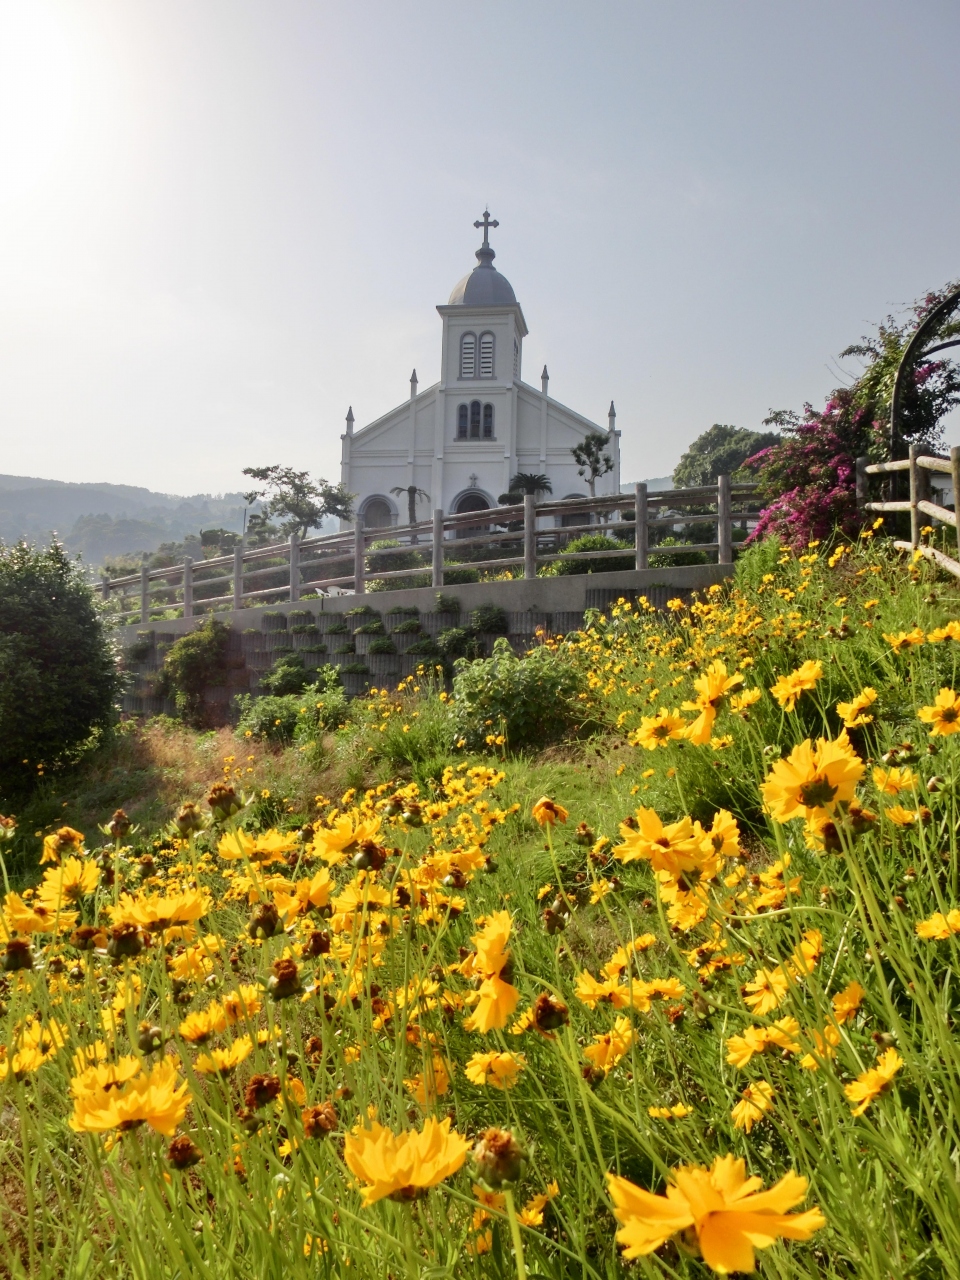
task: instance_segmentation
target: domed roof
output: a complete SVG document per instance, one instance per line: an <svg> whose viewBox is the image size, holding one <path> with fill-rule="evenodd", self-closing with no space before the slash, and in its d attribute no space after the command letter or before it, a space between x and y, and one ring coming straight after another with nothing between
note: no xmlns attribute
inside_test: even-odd
<svg viewBox="0 0 960 1280"><path fill-rule="evenodd" d="M484 221L475 223L475 227L484 229L483 245L475 252L479 265L456 285L450 296L448 305L461 305L471 307L502 306L516 306L517 301L514 291L508 280L493 266L494 250L490 247L488 235L489 227L498 225L497 221L489 219L489 213L485 212Z"/></svg>

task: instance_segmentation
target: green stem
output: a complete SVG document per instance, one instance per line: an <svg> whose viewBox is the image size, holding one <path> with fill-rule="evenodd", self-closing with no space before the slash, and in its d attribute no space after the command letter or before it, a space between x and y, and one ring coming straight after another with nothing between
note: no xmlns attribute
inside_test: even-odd
<svg viewBox="0 0 960 1280"><path fill-rule="evenodd" d="M515 1257L517 1276L517 1280L528 1280L525 1266L522 1239L512 1191L508 1187L505 1191L505 1199Z"/></svg>

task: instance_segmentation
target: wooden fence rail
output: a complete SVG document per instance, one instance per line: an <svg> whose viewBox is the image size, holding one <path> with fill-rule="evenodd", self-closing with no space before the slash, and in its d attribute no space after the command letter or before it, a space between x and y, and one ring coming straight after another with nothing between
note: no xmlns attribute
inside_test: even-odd
<svg viewBox="0 0 960 1280"><path fill-rule="evenodd" d="M136 574L101 579L102 598L111 604L109 615L116 625L300 600L304 593L327 593L336 588L362 594L373 580L395 587L430 585L439 588L460 570L509 570L516 576L535 578L539 567L565 560L614 561L630 556L633 568L647 569L650 555L675 556L695 552L717 552L718 563L732 563L735 522L746 528L759 514L750 506L757 486L733 483L723 475L716 485L648 493L645 484L636 484L634 494L540 502L528 494L523 503L458 514L433 511L432 519L398 527L348 530L340 533L251 548L239 546L231 554L194 562L189 556L179 565L142 569ZM575 537L603 533L625 542L622 549L568 553L565 548ZM715 541L662 544L657 539L662 531L678 532L698 525L716 528Z"/></svg>
<svg viewBox="0 0 960 1280"><path fill-rule="evenodd" d="M926 557L955 576L960 578L960 562L931 547L921 545L921 530L924 516L957 529L957 503L960 492L960 447L952 447L948 458L921 454L915 445L910 445L909 458L871 465L866 457L858 457L856 483L858 505L866 510L881 513L910 512L911 542L897 541L893 544L900 550L918 550ZM909 474L909 499L869 501L868 477L874 475L893 475L905 472ZM930 500L930 473L939 473L951 476L954 498L954 509L950 510Z"/></svg>

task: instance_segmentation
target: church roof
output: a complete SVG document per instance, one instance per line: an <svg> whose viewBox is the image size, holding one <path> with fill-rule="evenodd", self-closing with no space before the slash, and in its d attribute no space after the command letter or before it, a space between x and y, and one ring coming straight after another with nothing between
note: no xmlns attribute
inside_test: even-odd
<svg viewBox="0 0 960 1280"><path fill-rule="evenodd" d="M484 238L482 246L475 252L479 264L456 285L450 296L448 305L461 305L469 307L504 306L516 306L517 301L514 291L508 280L493 265L495 253L489 244L489 227L497 227L497 221L489 219L489 213L485 212L483 221L475 223L476 228L484 227Z"/></svg>

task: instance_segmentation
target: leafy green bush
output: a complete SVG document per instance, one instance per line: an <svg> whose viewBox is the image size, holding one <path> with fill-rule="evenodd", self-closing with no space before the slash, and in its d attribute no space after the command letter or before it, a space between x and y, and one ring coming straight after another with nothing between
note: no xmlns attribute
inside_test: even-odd
<svg viewBox="0 0 960 1280"><path fill-rule="evenodd" d="M507 635L509 628L509 624L506 611L500 606L489 604L485 604L472 611L470 618L470 625L474 631L491 634Z"/></svg>
<svg viewBox="0 0 960 1280"><path fill-rule="evenodd" d="M579 560L562 559L555 562L555 573L560 576L601 572L626 571L636 568L635 554L631 551L621 558L587 558ZM562 554L565 557L584 552L604 552L628 549L628 544L608 537L602 534L586 534L571 541Z"/></svg>
<svg viewBox="0 0 960 1280"><path fill-rule="evenodd" d="M358 660L356 662L345 664L340 667L340 671L342 675L365 675L369 674L369 669L364 661Z"/></svg>
<svg viewBox="0 0 960 1280"><path fill-rule="evenodd" d="M439 652L436 641L431 636L425 635L422 639L417 641L406 650L406 654L412 656L437 656Z"/></svg>
<svg viewBox="0 0 960 1280"><path fill-rule="evenodd" d="M436 593L436 602L435 607L437 612L459 615L461 611L461 606L458 598L441 592Z"/></svg>
<svg viewBox="0 0 960 1280"><path fill-rule="evenodd" d="M520 659L514 654L507 640L501 637L496 640L492 658L470 662L462 658L456 664L453 711L456 742L462 742L467 750L485 750L488 736L503 734L506 746L512 750L543 747L579 727L584 717L577 696L586 690L585 679L562 654L542 646Z"/></svg>
<svg viewBox="0 0 960 1280"><path fill-rule="evenodd" d="M418 617L409 617L394 628L394 634L414 634L420 631L420 623Z"/></svg>
<svg viewBox="0 0 960 1280"><path fill-rule="evenodd" d="M387 616L402 615L417 618L420 611L417 606L394 605L387 612Z"/></svg>
<svg viewBox="0 0 960 1280"><path fill-rule="evenodd" d="M444 579L447 584L452 585L459 585L478 582L481 576L478 569L467 567L446 567L444 570Z"/></svg>
<svg viewBox="0 0 960 1280"><path fill-rule="evenodd" d="M691 551L668 555L657 555L654 548L651 548L648 562L650 568L665 568L677 565L687 565L707 563L710 558L706 552ZM678 539L672 536L662 538L657 545L663 547L683 545L688 539Z"/></svg>
<svg viewBox="0 0 960 1280"><path fill-rule="evenodd" d="M436 648L445 659L450 660L461 658L475 658L481 656L482 648L475 631L471 628L452 627L440 632L436 639Z"/></svg>
<svg viewBox="0 0 960 1280"><path fill-rule="evenodd" d="M342 619L326 629L326 634L331 635L348 634L350 630L349 626Z"/></svg>
<svg viewBox="0 0 960 1280"><path fill-rule="evenodd" d="M226 664L229 630L225 624L209 616L199 628L179 638L167 651L157 684L158 694L163 697L173 697L178 715L193 727L204 727L206 712L204 695L208 688L226 684Z"/></svg>
<svg viewBox="0 0 960 1280"><path fill-rule="evenodd" d="M362 625L354 629L354 634L380 635L384 634L384 627L382 621L378 619Z"/></svg>
<svg viewBox="0 0 960 1280"><path fill-rule="evenodd" d="M397 651L395 643L388 636L382 635L373 639L368 647L369 654L396 654Z"/></svg>
<svg viewBox="0 0 960 1280"><path fill-rule="evenodd" d="M260 678L260 687L265 693L279 696L299 694L315 680L314 672L306 670L301 652L283 654L275 661L271 670Z"/></svg>
<svg viewBox="0 0 960 1280"><path fill-rule="evenodd" d="M235 700L240 712L236 732L261 740L287 743L291 741L298 722L301 699L293 694L255 697L250 694L240 694Z"/></svg>
<svg viewBox="0 0 960 1280"><path fill-rule="evenodd" d="M0 791L11 796L22 792L37 773L39 764L51 766L71 758L96 730L109 725L121 684L115 653L82 572L57 542L42 551L23 543L7 548L0 545Z"/></svg>

